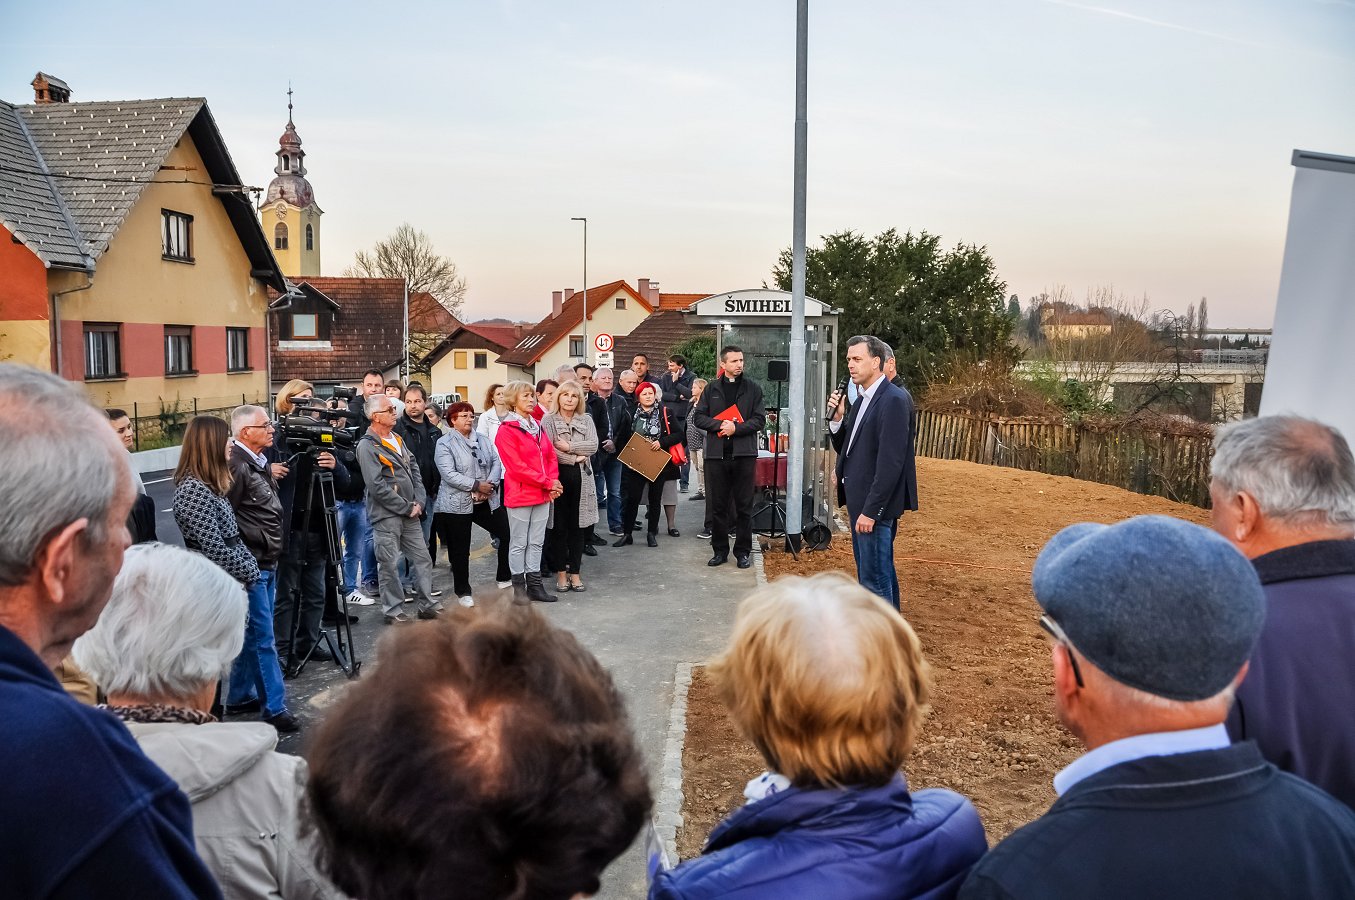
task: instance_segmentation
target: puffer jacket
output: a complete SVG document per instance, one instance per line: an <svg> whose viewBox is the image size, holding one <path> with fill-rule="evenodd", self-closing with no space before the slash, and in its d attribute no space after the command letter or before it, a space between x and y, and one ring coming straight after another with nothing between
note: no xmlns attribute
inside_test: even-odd
<svg viewBox="0 0 1355 900"><path fill-rule="evenodd" d="M502 477L503 469L491 442L483 433L472 431L468 439L454 429L438 441L435 451L435 461L441 477L440 487L432 507L434 513L469 515L475 511L471 493L476 481L488 481L497 487ZM501 505L500 493L496 489L488 501L492 511Z"/></svg>
<svg viewBox="0 0 1355 900"><path fill-rule="evenodd" d="M275 752L277 731L264 723L220 723L202 724L128 722L128 727L148 758L172 777L191 802L194 837L198 853L216 878L227 900L262 898L327 898L344 896L317 870L313 837L302 834L302 821L297 808L306 784L306 764L300 758Z"/></svg>
<svg viewBox="0 0 1355 900"><path fill-rule="evenodd" d="M910 793L901 774L886 785L878 788L814 789L789 788L736 810L713 831L701 856L657 875L650 889L649 900L694 900L719 897L728 900L782 900L786 898L840 898L854 900L903 900L907 898L953 898L970 869L986 851L986 840L977 812L966 798L943 788Z"/></svg>
<svg viewBox="0 0 1355 900"><path fill-rule="evenodd" d="M557 457L546 430L538 425L536 435L529 433L518 416L510 414L502 421L495 438L495 445L503 466L504 491L503 504L509 508L522 508L550 502L550 487L559 477Z"/></svg>

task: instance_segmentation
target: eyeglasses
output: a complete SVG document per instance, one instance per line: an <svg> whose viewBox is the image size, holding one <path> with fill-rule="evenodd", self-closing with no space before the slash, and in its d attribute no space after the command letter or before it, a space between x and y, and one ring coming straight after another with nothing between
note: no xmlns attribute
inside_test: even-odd
<svg viewBox="0 0 1355 900"><path fill-rule="evenodd" d="M1064 648L1074 673L1076 683L1079 688L1086 688L1083 679L1071 642L1061 627L1049 615L1042 615L1039 620L1039 625L1048 633Z"/></svg>
<svg viewBox="0 0 1355 900"><path fill-rule="evenodd" d="M248 428L262 428L268 430L275 430L275 425L271 421L260 425L252 425L242 426L241 430Z"/></svg>

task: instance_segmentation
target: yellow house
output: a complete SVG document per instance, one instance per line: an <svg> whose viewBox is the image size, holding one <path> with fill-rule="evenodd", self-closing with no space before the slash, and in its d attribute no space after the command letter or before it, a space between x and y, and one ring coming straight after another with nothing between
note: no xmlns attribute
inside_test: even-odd
<svg viewBox="0 0 1355 900"><path fill-rule="evenodd" d="M624 281L616 281L587 290L588 319L584 320L584 294L569 290L553 293L552 313L524 335L510 351L500 357L510 377L533 380L550 377L559 366L597 359L596 337L602 332L617 337L627 334L654 312L658 302L651 298L647 279L641 279L639 292Z"/></svg>
<svg viewBox="0 0 1355 900"><path fill-rule="evenodd" d="M33 106L0 105L0 230L9 233L0 267L0 331L9 334L0 354L46 367L84 385L95 403L147 416L189 414L196 408L222 408L267 399L267 287L284 290L283 279L205 100L201 98L70 103L48 88Z"/></svg>
<svg viewBox="0 0 1355 900"><path fill-rule="evenodd" d="M521 326L470 324L461 325L439 343L425 358L423 365L430 373L430 393L434 395L459 395L461 399L473 404L478 412L483 408L486 394L491 384L504 384L510 380L508 367L500 360L520 339L524 330Z"/></svg>

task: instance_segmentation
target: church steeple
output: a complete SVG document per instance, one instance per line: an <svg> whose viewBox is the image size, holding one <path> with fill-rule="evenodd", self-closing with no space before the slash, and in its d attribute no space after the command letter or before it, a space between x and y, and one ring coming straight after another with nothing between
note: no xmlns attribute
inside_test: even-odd
<svg viewBox="0 0 1355 900"><path fill-rule="evenodd" d="M275 178L270 182L261 212L273 212L273 217L265 217L265 231L272 229L274 252L286 275L319 275L319 218L322 212L316 203L312 186L306 178L305 153L293 120L292 88L288 86L288 120L276 154Z"/></svg>

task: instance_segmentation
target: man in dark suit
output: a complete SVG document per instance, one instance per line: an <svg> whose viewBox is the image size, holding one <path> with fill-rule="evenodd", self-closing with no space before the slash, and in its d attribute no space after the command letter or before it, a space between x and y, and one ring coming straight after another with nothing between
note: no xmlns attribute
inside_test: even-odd
<svg viewBox="0 0 1355 900"><path fill-rule="evenodd" d="M752 542L751 513L756 461L758 456L757 437L766 422L762 389L756 382L744 376L744 354L741 348L728 344L721 351L722 375L708 385L692 412L695 425L706 432L706 452L707 503L712 505L713 528L711 542L713 554L707 566L719 566L727 561L730 549L728 538L731 529L736 532L734 554L739 568L750 568Z"/></svg>
<svg viewBox="0 0 1355 900"><path fill-rule="evenodd" d="M908 392L884 378L884 362L894 354L887 344L875 337L863 335L850 338L847 347L847 368L859 394L844 419L840 394L830 397L830 437L837 454L838 503L846 505L852 525L853 549L860 583L898 608L901 602L892 552L899 518L905 510L918 510L912 418L914 405Z"/></svg>

